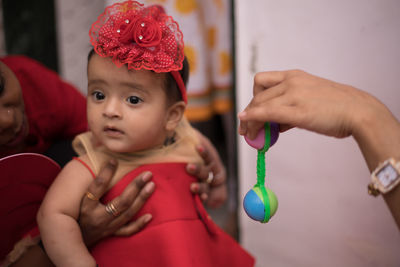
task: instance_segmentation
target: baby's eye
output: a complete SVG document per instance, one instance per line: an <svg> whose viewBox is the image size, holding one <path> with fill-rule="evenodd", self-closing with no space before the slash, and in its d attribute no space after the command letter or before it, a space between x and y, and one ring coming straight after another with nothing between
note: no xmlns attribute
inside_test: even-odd
<svg viewBox="0 0 400 267"><path fill-rule="evenodd" d="M97 100L103 100L105 97L106 96L102 93L98 91L93 92L92 94L96 101Z"/></svg>
<svg viewBox="0 0 400 267"><path fill-rule="evenodd" d="M128 103L133 104L137 104L142 101L139 97L135 96L131 96L127 98Z"/></svg>

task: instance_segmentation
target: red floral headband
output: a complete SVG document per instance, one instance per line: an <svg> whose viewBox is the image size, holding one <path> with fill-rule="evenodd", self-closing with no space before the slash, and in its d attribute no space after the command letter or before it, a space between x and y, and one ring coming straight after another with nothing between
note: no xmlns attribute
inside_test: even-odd
<svg viewBox="0 0 400 267"><path fill-rule="evenodd" d="M104 11L93 24L89 32L90 41L93 46L96 53L103 57L111 57L113 61L118 67L127 64L128 69L133 69L138 70L143 69L152 70L156 72L171 72L180 90L183 100L187 103L186 89L179 72L182 68L182 63L184 59L184 50L183 35L176 21L170 16L166 15L162 7L155 5L147 7L140 3L135 1L129 0L129 1L114 4L108 7Z"/></svg>

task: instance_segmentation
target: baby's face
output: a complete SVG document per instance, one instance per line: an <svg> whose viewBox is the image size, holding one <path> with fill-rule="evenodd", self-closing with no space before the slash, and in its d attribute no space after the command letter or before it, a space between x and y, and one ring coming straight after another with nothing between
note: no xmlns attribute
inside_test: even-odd
<svg viewBox="0 0 400 267"><path fill-rule="evenodd" d="M95 54L89 61L88 70L88 82L87 115L90 129L98 141L110 150L114 152L133 152L151 148L162 145L166 137L167 132L165 127L166 123L167 103L165 92L163 88L164 79L166 74L155 73L147 70L128 70L126 66L118 67L112 62L110 58L103 58Z"/></svg>

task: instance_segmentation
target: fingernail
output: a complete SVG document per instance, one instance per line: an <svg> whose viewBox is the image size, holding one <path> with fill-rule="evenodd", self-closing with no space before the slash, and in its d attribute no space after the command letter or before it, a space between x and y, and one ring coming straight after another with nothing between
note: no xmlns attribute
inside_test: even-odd
<svg viewBox="0 0 400 267"><path fill-rule="evenodd" d="M240 119L246 116L248 114L244 111L240 112L237 114L237 115L239 119Z"/></svg>
<svg viewBox="0 0 400 267"><path fill-rule="evenodd" d="M152 173L150 172L145 172L142 177L142 179L144 182L148 182L151 178L152 177Z"/></svg>
<svg viewBox="0 0 400 267"><path fill-rule="evenodd" d="M208 196L206 193L202 193L204 194L201 194L201 198L203 201L207 200Z"/></svg>
<svg viewBox="0 0 400 267"><path fill-rule="evenodd" d="M154 190L155 186L154 182L150 182L146 185L145 190L147 193L152 193Z"/></svg>
<svg viewBox="0 0 400 267"><path fill-rule="evenodd" d="M200 153L202 153L206 150L205 149L203 146L199 145L198 144L197 148Z"/></svg>
<svg viewBox="0 0 400 267"><path fill-rule="evenodd" d="M196 169L196 165L192 164L188 164L188 169L190 172L194 172Z"/></svg>
<svg viewBox="0 0 400 267"><path fill-rule="evenodd" d="M194 193L197 193L199 189L199 185L197 184L193 184L192 183L191 188Z"/></svg>
<svg viewBox="0 0 400 267"><path fill-rule="evenodd" d="M152 219L152 215L150 214L146 214L144 220L145 223L147 223Z"/></svg>

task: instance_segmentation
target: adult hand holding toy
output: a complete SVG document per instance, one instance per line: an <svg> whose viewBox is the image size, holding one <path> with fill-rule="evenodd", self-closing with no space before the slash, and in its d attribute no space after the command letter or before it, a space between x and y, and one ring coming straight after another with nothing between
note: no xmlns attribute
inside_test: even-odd
<svg viewBox="0 0 400 267"><path fill-rule="evenodd" d="M341 84L308 74L302 71L293 70L289 71L261 72L255 75L254 82L254 97L244 111L238 114L240 120L239 133L253 139L259 130L266 121L273 121L279 123L281 132L291 128L296 127L333 137L342 138L349 136L353 136L362 152L371 173L372 182L369 187L370 194L382 193L385 200L399 228L400 228L400 186L400 166L400 123L385 105L371 95L365 92L348 85Z"/></svg>

